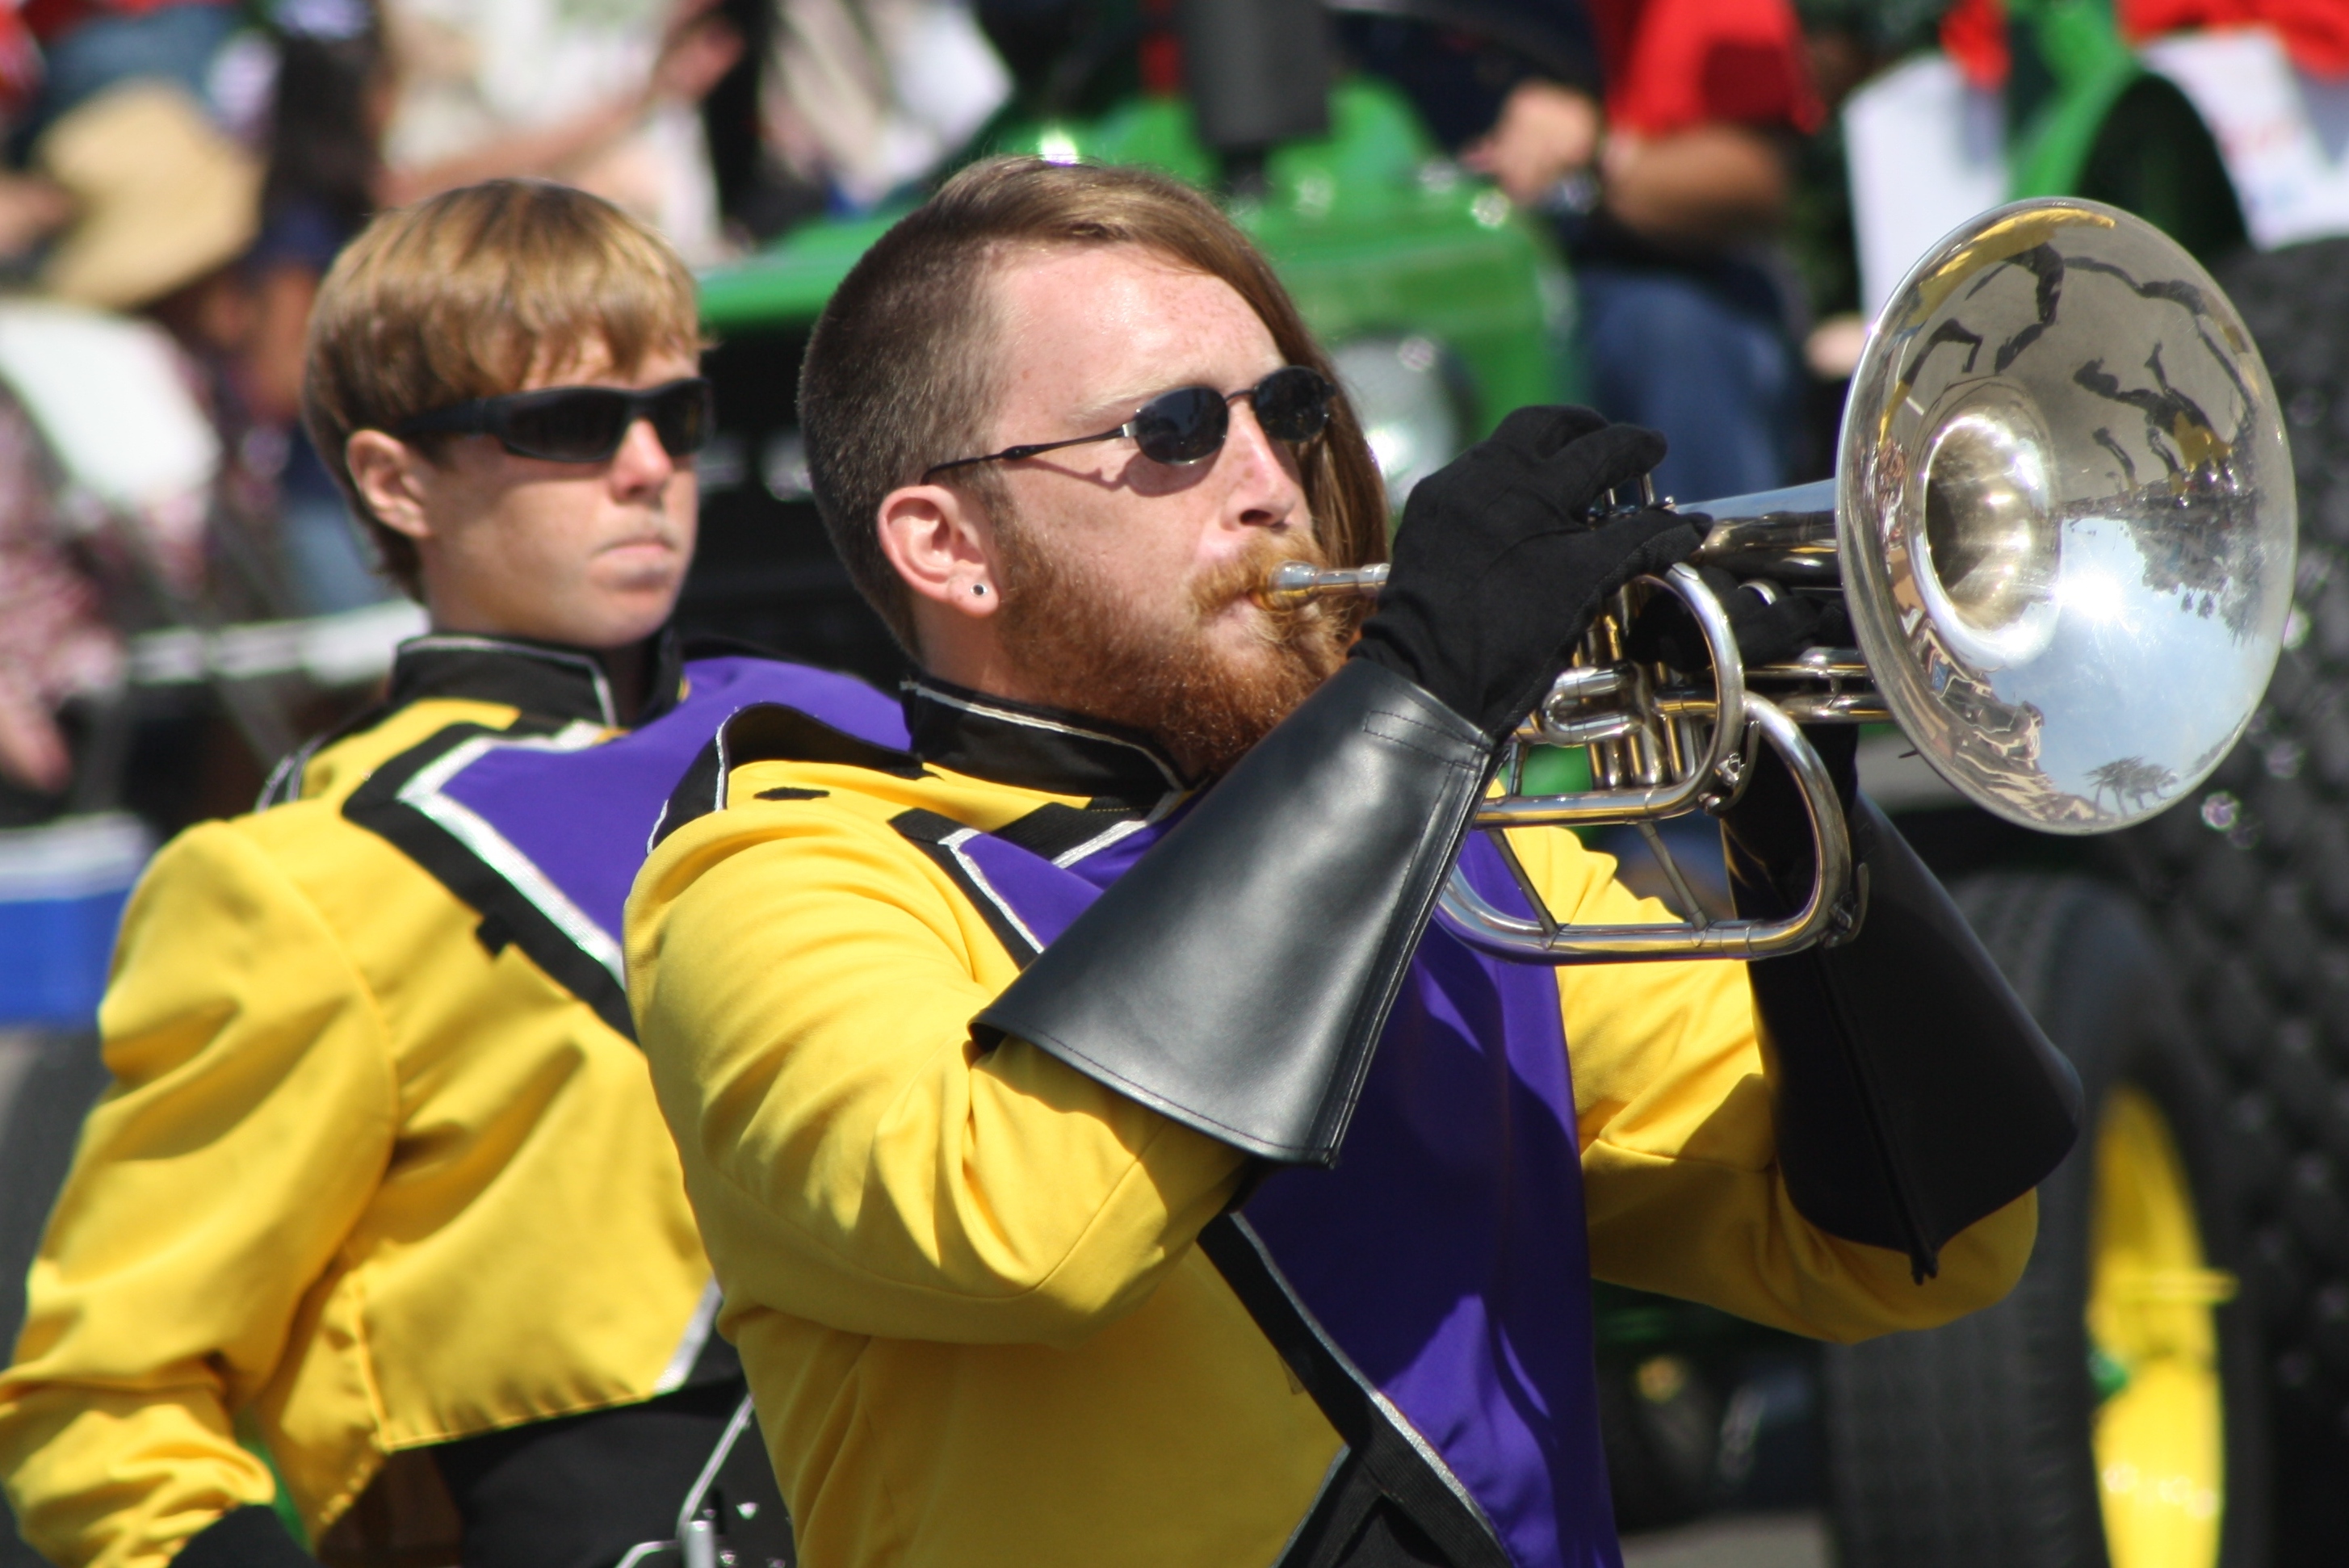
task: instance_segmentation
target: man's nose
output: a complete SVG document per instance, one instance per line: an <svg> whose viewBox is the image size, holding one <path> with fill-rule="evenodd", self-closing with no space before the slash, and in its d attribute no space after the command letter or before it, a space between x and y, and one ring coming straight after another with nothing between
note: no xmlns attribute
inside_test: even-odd
<svg viewBox="0 0 2349 1568"><path fill-rule="evenodd" d="M1228 500L1230 520L1240 526L1278 527L1301 519L1305 510L1302 490L1286 460L1284 448L1264 431L1249 401L1244 397L1233 401L1224 458L1232 486Z"/></svg>
<svg viewBox="0 0 2349 1568"><path fill-rule="evenodd" d="M649 418L639 418L630 424L611 460L611 476L615 488L625 495L659 490L677 471L677 463L661 443Z"/></svg>

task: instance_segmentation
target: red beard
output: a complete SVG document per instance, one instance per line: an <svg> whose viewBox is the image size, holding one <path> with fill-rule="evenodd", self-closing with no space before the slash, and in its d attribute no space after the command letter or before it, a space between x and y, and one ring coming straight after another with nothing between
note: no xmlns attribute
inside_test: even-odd
<svg viewBox="0 0 2349 1568"><path fill-rule="evenodd" d="M999 531L1002 601L999 620L1001 646L1039 701L1149 734L1194 779L1222 774L1340 666L1362 607L1348 603L1320 603L1285 612L1259 612L1248 651L1235 656L1208 637L1207 624L1262 585L1275 566L1292 558L1326 565L1326 558L1309 535L1286 539L1260 532L1245 552L1192 583L1186 596L1190 614L1175 625L1146 624L1112 604L1081 572L1044 552L1030 550L1016 525Z"/></svg>

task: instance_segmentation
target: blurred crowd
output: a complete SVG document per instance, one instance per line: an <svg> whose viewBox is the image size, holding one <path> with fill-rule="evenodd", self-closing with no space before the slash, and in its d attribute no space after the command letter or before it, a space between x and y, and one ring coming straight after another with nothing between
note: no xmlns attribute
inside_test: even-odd
<svg viewBox="0 0 2349 1568"><path fill-rule="evenodd" d="M546 177L592 191L656 224L697 265L723 261L815 212L867 205L930 167L1002 102L1005 76L964 7L928 0L26 0L0 9L0 827L45 815L67 784L88 696L120 689L134 629L311 618L361 610L388 596L299 421L304 336L314 293L335 255L373 211L488 177ZM152 451L174 403L191 400L211 431L210 457L161 474ZM947 78L914 113L897 108L890 70L909 60ZM73 428L94 403L112 429ZM134 385L142 367L176 385Z"/></svg>
<svg viewBox="0 0 2349 1568"><path fill-rule="evenodd" d="M748 252L815 214L867 210L941 166L1006 103L1085 111L1133 80L1094 56L1139 56L1142 85L1170 86L1168 0L0 0L0 828L55 813L96 694L120 689L136 630L362 614L388 596L298 417L304 335L312 296L336 252L374 211L492 175L540 176L584 186L657 224L697 266ZM2008 68L2002 0L1464 0L1462 4L1335 6L1341 60L1402 88L1444 150L1553 230L1572 263L1585 392L1610 415L1664 428L1674 446L1659 484L1683 499L1757 490L1823 474L1837 386L1855 361L1863 333L1836 108L1879 66L1938 40L1976 86L1995 90ZM2264 22L2313 69L2349 73L2349 6L2341 0L2116 0L2132 36L2210 23Z"/></svg>

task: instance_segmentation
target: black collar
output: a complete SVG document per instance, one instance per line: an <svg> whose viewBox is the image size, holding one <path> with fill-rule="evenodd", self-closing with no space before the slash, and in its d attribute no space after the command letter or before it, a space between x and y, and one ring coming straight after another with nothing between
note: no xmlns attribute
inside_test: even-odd
<svg viewBox="0 0 2349 1568"><path fill-rule="evenodd" d="M905 680L902 688L912 751L924 761L999 783L1054 793L1149 802L1190 787L1179 769L1145 735L1072 713L978 693L924 674Z"/></svg>
<svg viewBox="0 0 2349 1568"><path fill-rule="evenodd" d="M457 633L432 633L401 644L390 676L387 706L397 708L424 698L461 698L510 705L534 717L577 719L616 727L620 724L608 676L598 655L586 650L525 638ZM646 707L630 722L642 725L674 707L680 692L681 651L675 632L666 629L653 638Z"/></svg>

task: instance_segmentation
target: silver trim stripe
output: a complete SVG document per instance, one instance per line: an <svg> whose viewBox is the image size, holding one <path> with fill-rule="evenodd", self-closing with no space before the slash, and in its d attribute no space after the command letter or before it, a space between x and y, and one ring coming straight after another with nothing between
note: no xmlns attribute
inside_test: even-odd
<svg viewBox="0 0 2349 1568"><path fill-rule="evenodd" d="M979 891L983 892L1033 950L1040 954L1047 945L1027 924L1009 903L994 888L983 871L963 850L963 845L979 834L978 829L964 828L940 840L940 845L952 854Z"/></svg>
<svg viewBox="0 0 2349 1568"><path fill-rule="evenodd" d="M1257 1252L1268 1272L1304 1323L1340 1367L1370 1397L1385 1417L1464 1507L1482 1523L1496 1542L1501 1539L1489 1516L1437 1452L1327 1334L1290 1285L1262 1240L1242 1214L1230 1215L1236 1229Z"/></svg>
<svg viewBox="0 0 2349 1568"><path fill-rule="evenodd" d="M625 985L625 958L619 943L564 892L520 850L471 809L440 791L459 774L492 750L505 748L568 753L587 748L605 738L602 727L576 720L554 737L514 741L482 736L464 742L407 781L396 798L441 827L538 909L572 942Z"/></svg>

